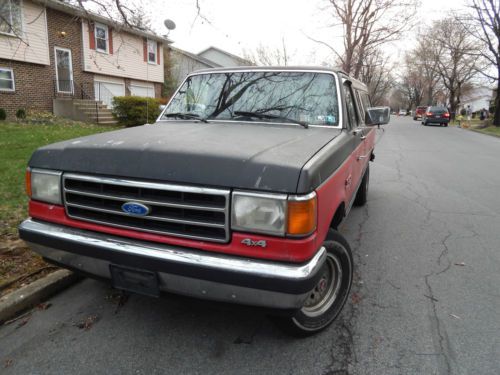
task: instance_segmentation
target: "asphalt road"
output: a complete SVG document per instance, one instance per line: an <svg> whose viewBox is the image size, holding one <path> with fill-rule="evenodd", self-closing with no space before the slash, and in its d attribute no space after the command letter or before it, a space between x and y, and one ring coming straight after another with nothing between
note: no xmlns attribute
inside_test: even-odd
<svg viewBox="0 0 500 375"><path fill-rule="evenodd" d="M0 373L5 374L88 374L95 373L118 374L401 374L500 374L500 139L455 128L425 127L409 118L393 118L376 146L376 161L372 163L369 199L366 207L353 209L341 229L355 251L356 280L349 302L338 320L322 333L308 339L293 339L283 334L258 310L170 297L157 300L136 295L121 301L106 285L86 279L52 299L52 306L46 310L34 310L31 316L0 328Z"/></svg>

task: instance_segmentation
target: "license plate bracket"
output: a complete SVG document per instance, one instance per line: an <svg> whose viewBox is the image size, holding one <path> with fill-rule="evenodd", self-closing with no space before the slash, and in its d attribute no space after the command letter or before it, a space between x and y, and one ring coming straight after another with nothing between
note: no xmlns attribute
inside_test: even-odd
<svg viewBox="0 0 500 375"><path fill-rule="evenodd" d="M158 278L158 275L154 272L111 264L110 266L110 270L112 282L112 286L116 289L154 297L159 297L160 293Z"/></svg>

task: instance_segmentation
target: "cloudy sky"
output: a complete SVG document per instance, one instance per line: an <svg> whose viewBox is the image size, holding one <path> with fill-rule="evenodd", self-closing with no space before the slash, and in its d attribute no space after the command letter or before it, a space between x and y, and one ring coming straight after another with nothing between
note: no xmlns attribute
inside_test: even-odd
<svg viewBox="0 0 500 375"><path fill-rule="evenodd" d="M208 22L196 16L196 0L144 0L142 4L151 4L148 8L155 29L161 33L167 33L162 21L168 18L174 20L177 26L168 36L175 41L174 46L196 53L212 45L241 56L245 51L251 51L261 44L272 48L280 45L283 38L292 58L292 64L318 65L325 61L331 60L332 56L328 49L310 40L307 36L322 40L334 46L342 46L341 29L336 29L328 26L333 20L330 13L324 9L326 0L199 0L202 14L207 18ZM451 11L463 8L464 0L422 0L415 18L420 27L424 27L430 20L442 17ZM386 47L393 55L396 60L404 50L411 47L415 32L408 33L396 43ZM398 15L392 15L391 22L401 21Z"/></svg>

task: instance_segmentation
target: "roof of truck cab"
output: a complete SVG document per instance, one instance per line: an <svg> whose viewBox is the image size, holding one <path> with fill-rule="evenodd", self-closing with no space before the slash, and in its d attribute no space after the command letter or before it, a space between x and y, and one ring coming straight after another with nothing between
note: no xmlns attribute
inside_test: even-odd
<svg viewBox="0 0 500 375"><path fill-rule="evenodd" d="M346 73L338 69L320 66L239 66L237 67L226 67L203 69L195 71L190 74L191 75L206 73L238 72L243 71L308 71L330 73L341 74L345 76L354 83L356 87L363 87L366 91L366 85L360 81L351 77Z"/></svg>

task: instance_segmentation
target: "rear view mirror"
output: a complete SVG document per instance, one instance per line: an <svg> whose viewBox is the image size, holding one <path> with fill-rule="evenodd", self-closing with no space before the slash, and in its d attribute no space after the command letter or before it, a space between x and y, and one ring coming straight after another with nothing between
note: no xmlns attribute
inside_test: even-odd
<svg viewBox="0 0 500 375"><path fill-rule="evenodd" d="M365 117L365 123L367 126L382 125L389 123L390 119L390 107L371 107L366 110Z"/></svg>

